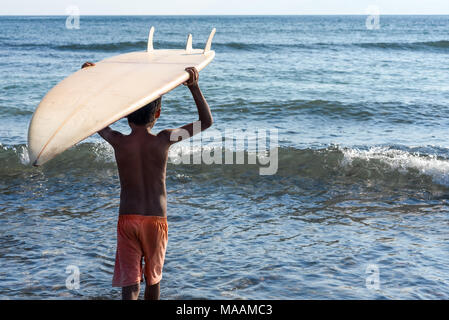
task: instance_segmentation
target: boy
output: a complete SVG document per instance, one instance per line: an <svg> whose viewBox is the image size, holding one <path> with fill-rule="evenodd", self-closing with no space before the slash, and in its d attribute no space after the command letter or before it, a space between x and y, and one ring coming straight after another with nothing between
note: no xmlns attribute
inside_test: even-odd
<svg viewBox="0 0 449 320"><path fill-rule="evenodd" d="M122 287L122 299L138 299L142 272L142 257L145 263L143 271L146 280L145 299L160 299L160 283L167 242L166 193L166 170L169 148L172 144L195 135L194 128L199 128L203 131L211 126L213 121L210 109L198 85L198 71L192 67L185 70L190 74L189 80L184 84L190 89L198 110L199 120L176 129L166 129L154 135L150 131L161 113L161 98L128 115L128 123L133 131L128 135L124 135L107 127L98 132L102 138L112 145L114 150L121 184L120 205L117 232L117 248L113 282L113 286ZM82 67L93 67L96 65L87 62Z"/></svg>

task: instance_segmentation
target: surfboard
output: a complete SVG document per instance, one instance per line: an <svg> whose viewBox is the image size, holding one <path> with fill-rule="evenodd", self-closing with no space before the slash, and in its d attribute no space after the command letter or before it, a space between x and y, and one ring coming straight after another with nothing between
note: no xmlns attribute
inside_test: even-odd
<svg viewBox="0 0 449 320"><path fill-rule="evenodd" d="M185 67L196 67L199 72L213 60L215 52L211 50L211 44L215 31L215 27L210 34L204 49L192 49L192 34L188 35L185 49L166 49L154 50L153 45L154 26L150 28L146 51L132 52L104 59L94 66L81 69L61 81L46 94L34 112L28 129L28 147L30 163L36 166L41 165L72 146L145 105L157 99L188 80L189 74L185 71Z"/></svg>

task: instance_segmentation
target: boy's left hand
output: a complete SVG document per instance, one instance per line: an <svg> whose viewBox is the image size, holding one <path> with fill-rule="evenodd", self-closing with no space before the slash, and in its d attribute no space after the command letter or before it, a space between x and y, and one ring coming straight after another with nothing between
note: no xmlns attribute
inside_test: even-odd
<svg viewBox="0 0 449 320"><path fill-rule="evenodd" d="M199 74L198 70L194 67L189 67L185 69L189 74L190 75L189 80L188 80L183 84L185 85L189 87L189 88L193 86L198 85Z"/></svg>

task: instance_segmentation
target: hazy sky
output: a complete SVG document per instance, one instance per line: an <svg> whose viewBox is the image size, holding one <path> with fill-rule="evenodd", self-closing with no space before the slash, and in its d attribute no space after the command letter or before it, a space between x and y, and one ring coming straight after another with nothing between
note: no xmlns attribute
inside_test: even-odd
<svg viewBox="0 0 449 320"><path fill-rule="evenodd" d="M140 14L147 15L170 14L366 14L366 8L373 5L379 8L381 14L449 14L449 0L367 0L241 0L75 0L71 1L61 0L2 0L0 6L0 15L20 15L24 14L43 15L65 15L67 6L74 5L78 7L81 15L124 14Z"/></svg>

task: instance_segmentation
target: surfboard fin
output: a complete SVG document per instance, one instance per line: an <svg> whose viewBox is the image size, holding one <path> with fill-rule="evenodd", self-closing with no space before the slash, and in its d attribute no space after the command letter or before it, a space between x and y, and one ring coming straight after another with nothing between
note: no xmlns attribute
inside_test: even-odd
<svg viewBox="0 0 449 320"><path fill-rule="evenodd" d="M147 52L150 52L154 50L153 47L153 38L154 32L154 28L153 25L150 29L148 39L147 48Z"/></svg>
<svg viewBox="0 0 449 320"><path fill-rule="evenodd" d="M210 51L213 37L214 37L216 30L217 29L213 28L210 34L205 47L203 54L204 54Z"/></svg>
<svg viewBox="0 0 449 320"><path fill-rule="evenodd" d="M187 40L186 46L186 50L187 52L191 52L192 50L192 36L193 35L189 34Z"/></svg>

